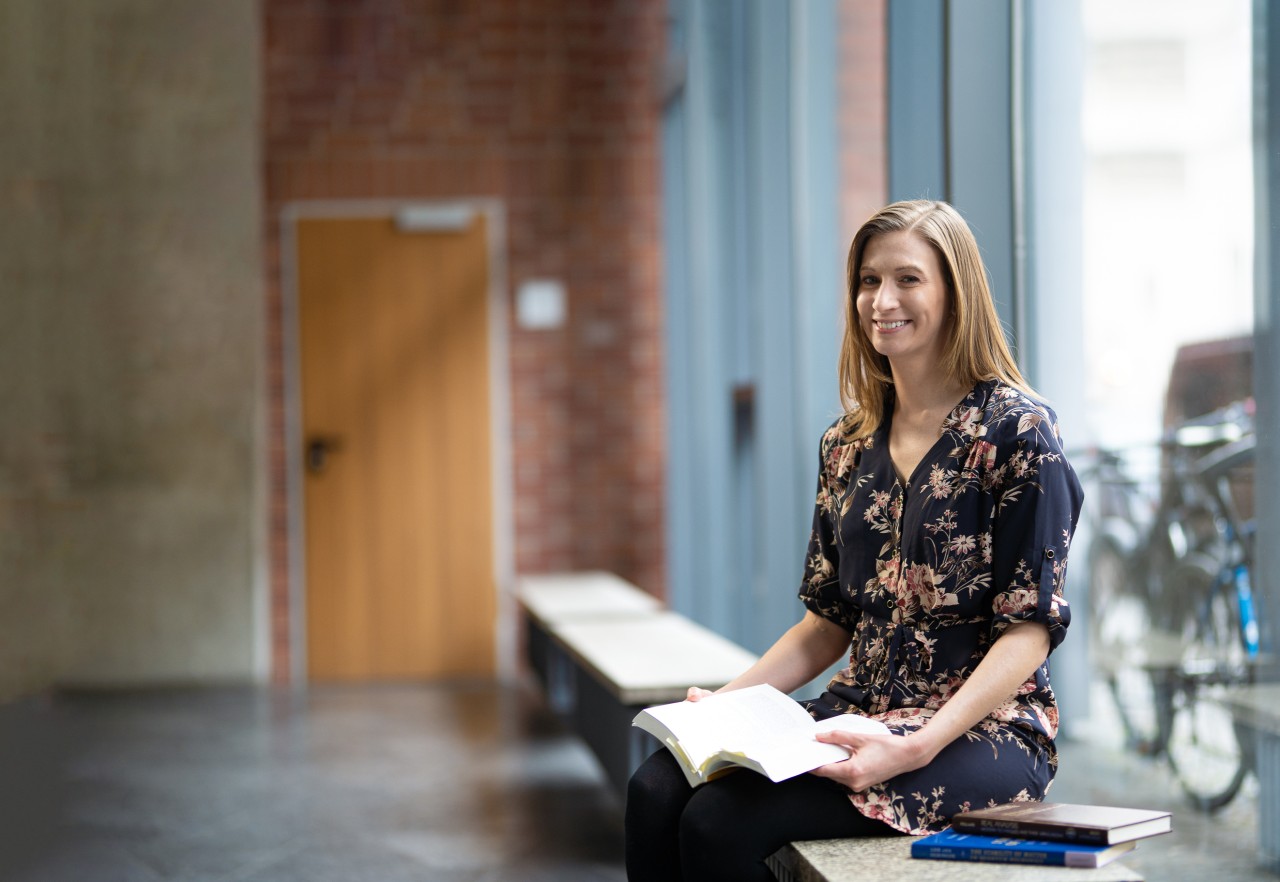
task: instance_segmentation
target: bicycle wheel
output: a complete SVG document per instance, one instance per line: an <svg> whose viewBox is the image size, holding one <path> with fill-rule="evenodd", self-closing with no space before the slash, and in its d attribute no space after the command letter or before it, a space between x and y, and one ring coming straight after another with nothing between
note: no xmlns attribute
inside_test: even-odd
<svg viewBox="0 0 1280 882"><path fill-rule="evenodd" d="M1228 691L1250 680L1253 674L1241 636L1239 608L1229 583L1219 580L1217 561L1206 555L1192 555L1176 569L1180 590L1197 591L1201 600L1189 609L1185 632L1187 637L1173 701L1168 750L1170 763L1180 784L1193 805L1204 812L1218 809L1233 801L1252 765L1251 742L1243 736L1226 701Z"/></svg>
<svg viewBox="0 0 1280 882"><path fill-rule="evenodd" d="M1109 542L1101 541L1092 548L1089 560L1090 576L1090 629L1092 664L1107 686L1115 706L1128 747L1146 755L1158 754L1163 747L1162 718L1160 692L1151 674L1151 652L1152 618L1144 597L1133 580L1128 560L1121 550Z"/></svg>

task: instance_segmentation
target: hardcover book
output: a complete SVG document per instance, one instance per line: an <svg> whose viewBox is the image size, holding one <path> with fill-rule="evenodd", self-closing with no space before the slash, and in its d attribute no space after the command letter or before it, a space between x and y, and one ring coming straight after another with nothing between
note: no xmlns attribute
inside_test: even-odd
<svg viewBox="0 0 1280 882"><path fill-rule="evenodd" d="M759 685L709 696L697 702L684 701L647 708L634 718L633 725L654 735L679 762L691 786L697 786L733 768L747 768L780 782L823 765L847 759L850 753L842 746L815 741L814 735L821 731L849 731L876 734L890 734L890 730L878 721L855 714L843 714L817 723L800 704L770 685Z"/></svg>
<svg viewBox="0 0 1280 882"><path fill-rule="evenodd" d="M1106 846L1022 839L1000 836L985 836L963 833L951 829L916 840L911 847L912 857L924 859L1048 865L1082 868L1099 868L1137 847L1136 842L1132 841Z"/></svg>
<svg viewBox="0 0 1280 882"><path fill-rule="evenodd" d="M1101 845L1122 843L1171 832L1172 814L1165 811L1063 803L1015 802L994 807L974 810L955 815L950 823L955 831L987 835L1004 835L1035 839Z"/></svg>

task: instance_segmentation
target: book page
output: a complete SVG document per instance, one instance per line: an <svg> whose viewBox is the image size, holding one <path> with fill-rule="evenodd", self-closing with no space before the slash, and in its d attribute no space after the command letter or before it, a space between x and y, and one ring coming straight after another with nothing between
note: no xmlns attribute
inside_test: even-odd
<svg viewBox="0 0 1280 882"><path fill-rule="evenodd" d="M836 716L814 723L814 732L821 732L842 731L869 734L891 734L891 730L880 721L857 714L848 713Z"/></svg>
<svg viewBox="0 0 1280 882"><path fill-rule="evenodd" d="M652 714L670 727L684 740L686 736L685 727L715 739L719 747L736 749L746 743L767 737L810 730L813 724L812 718L799 704L771 686L761 685L707 697L698 702L686 702L649 709Z"/></svg>
<svg viewBox="0 0 1280 882"><path fill-rule="evenodd" d="M752 747L749 756L764 774L776 783L830 763L842 761L848 758L849 752L841 745L827 744L813 740L812 734L770 739Z"/></svg>
<svg viewBox="0 0 1280 882"><path fill-rule="evenodd" d="M733 752L750 752L750 746L788 733L803 738L811 736L813 720L800 705L771 686L763 685L710 696L697 702L679 702L650 708L645 712L667 727L681 742L688 757L700 761L723 749Z"/></svg>
<svg viewBox="0 0 1280 882"><path fill-rule="evenodd" d="M650 717L678 738L682 752L695 767L702 768L711 757L753 759L760 770L774 781L780 781L825 764L846 759L849 752L841 746L815 741L817 731L854 731L875 734L889 734L888 728L878 721L849 713L816 724L802 706L772 686L760 685L707 697L698 702L678 702L649 708L639 715ZM641 723L653 733L655 726Z"/></svg>
<svg viewBox="0 0 1280 882"><path fill-rule="evenodd" d="M846 714L818 722L808 718L806 724L794 731L781 732L752 744L750 754L771 780L780 781L829 763L841 761L848 758L848 750L840 745L819 742L813 739L818 731L844 731L868 734L892 734L882 722L855 714Z"/></svg>
<svg viewBox="0 0 1280 882"><path fill-rule="evenodd" d="M771 686L763 685L714 696L711 700L730 698L733 700L719 702L714 708L717 728L723 727L724 735L719 739L721 748L738 751L756 744L786 737L811 737L814 721L801 705Z"/></svg>

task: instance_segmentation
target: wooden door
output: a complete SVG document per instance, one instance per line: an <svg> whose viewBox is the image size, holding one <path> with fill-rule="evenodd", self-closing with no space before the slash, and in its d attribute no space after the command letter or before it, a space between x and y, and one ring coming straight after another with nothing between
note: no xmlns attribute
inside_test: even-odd
<svg viewBox="0 0 1280 882"><path fill-rule="evenodd" d="M464 233L400 233L391 219L301 219L297 225L299 333L303 440L308 675L313 679L368 680L490 674L494 667L495 594L492 561L486 235L483 217L478 216Z"/></svg>

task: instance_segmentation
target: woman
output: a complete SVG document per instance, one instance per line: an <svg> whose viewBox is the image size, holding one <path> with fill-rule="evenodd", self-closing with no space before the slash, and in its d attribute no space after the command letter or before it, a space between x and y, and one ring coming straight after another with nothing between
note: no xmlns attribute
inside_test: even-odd
<svg viewBox="0 0 1280 882"><path fill-rule="evenodd" d="M894 735L831 733L818 737L850 749L850 758L778 784L751 772L737 772L692 790L665 749L648 758L630 782L626 812L629 880L772 880L763 860L791 840L937 832L955 812L999 803L1043 799L1056 769L1057 708L1048 680L1047 655L1062 639L1071 615L1061 595L1068 550L1083 494L1063 454L1053 412L1033 398L1005 344L976 242L961 216L945 202L913 201L886 206L863 225L851 245L840 379L845 412L821 439L817 501L800 596L807 613L725 691L767 682L787 693L799 688L847 654L849 664L807 708L818 719L853 712L886 722ZM692 687L687 698L695 702L710 693Z"/></svg>

